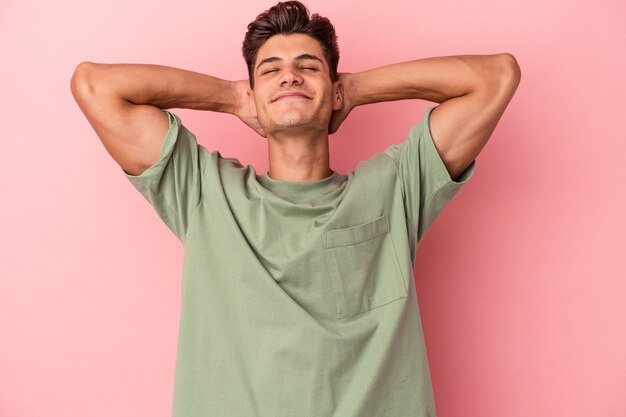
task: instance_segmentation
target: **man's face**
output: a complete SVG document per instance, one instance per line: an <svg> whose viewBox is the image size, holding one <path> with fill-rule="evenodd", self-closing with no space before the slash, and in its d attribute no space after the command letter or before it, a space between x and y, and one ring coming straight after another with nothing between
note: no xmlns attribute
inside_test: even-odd
<svg viewBox="0 0 626 417"><path fill-rule="evenodd" d="M330 70L323 53L323 49L317 40L307 35L301 34L280 35L273 35L262 45L257 54L254 70L255 89L248 91L249 104L252 112L258 119L265 132L271 135L276 132L296 132L304 130L327 130L333 110L341 110L342 94L339 81L332 83L330 77ZM286 93L297 93L301 95L279 97Z"/></svg>

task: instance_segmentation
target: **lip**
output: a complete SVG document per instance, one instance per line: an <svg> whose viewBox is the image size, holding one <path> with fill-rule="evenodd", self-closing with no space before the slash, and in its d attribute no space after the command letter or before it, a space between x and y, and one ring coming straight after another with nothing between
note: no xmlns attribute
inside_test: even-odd
<svg viewBox="0 0 626 417"><path fill-rule="evenodd" d="M309 97L303 93L299 92L287 92L289 93L284 93L276 97L274 100L275 101L279 100L283 98L290 97L296 97L305 98L309 99Z"/></svg>

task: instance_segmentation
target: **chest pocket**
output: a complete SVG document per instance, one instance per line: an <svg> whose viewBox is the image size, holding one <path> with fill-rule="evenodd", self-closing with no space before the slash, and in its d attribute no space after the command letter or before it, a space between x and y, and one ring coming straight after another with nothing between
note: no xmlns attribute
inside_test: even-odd
<svg viewBox="0 0 626 417"><path fill-rule="evenodd" d="M341 319L372 310L402 298L406 298L408 290L405 284L389 229L388 216L384 214L366 223L346 228L326 230L324 240L325 247L324 251L328 273L335 296L335 318Z"/></svg>

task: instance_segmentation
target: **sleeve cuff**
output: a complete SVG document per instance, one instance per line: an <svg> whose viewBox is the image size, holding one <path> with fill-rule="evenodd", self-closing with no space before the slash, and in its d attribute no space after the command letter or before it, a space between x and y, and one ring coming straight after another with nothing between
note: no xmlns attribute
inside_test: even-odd
<svg viewBox="0 0 626 417"><path fill-rule="evenodd" d="M138 175L132 175L122 169L123 173L130 182L134 183L139 183L148 181L158 175L163 165L167 163L169 156L173 150L178 134L180 123L180 119L174 114L164 109L161 110L168 115L169 127L162 144L158 161Z"/></svg>
<svg viewBox="0 0 626 417"><path fill-rule="evenodd" d="M440 188L449 184L460 185L458 186L465 184L473 175L475 168L475 160L473 160L467 168L454 180L451 177L434 143L430 130L430 115L432 111L436 106L426 109L425 121L427 122L423 124L423 136L427 152L430 156L430 159L436 166L437 177L440 183Z"/></svg>

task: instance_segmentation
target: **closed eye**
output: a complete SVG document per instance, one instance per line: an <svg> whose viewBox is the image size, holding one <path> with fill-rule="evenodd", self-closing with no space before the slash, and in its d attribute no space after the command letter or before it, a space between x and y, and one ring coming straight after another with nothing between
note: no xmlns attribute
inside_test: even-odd
<svg viewBox="0 0 626 417"><path fill-rule="evenodd" d="M301 69L306 70L318 71L318 69L317 68L309 67L304 67ZM271 70L265 71L262 75L268 74L269 73L278 71L278 69L273 69Z"/></svg>

